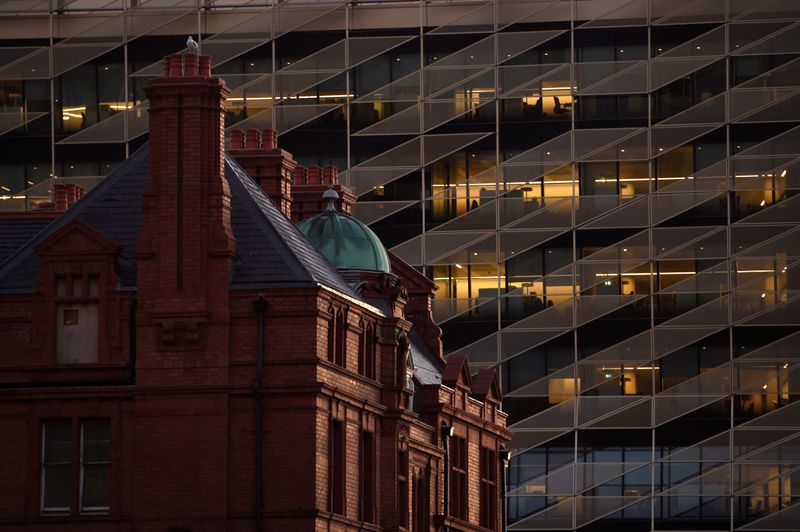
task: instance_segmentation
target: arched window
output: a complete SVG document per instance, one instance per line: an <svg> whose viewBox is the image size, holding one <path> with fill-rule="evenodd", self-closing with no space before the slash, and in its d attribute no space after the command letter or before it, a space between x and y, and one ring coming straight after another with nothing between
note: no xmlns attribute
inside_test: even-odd
<svg viewBox="0 0 800 532"><path fill-rule="evenodd" d="M375 379L375 366L376 340L374 330L374 325L370 323L366 323L359 339L359 353L358 368L359 374L371 379Z"/></svg>
<svg viewBox="0 0 800 532"><path fill-rule="evenodd" d="M343 311L339 310L336 315L335 326L334 363L342 367L346 366L345 356L346 350L346 332L345 315Z"/></svg>
<svg viewBox="0 0 800 532"><path fill-rule="evenodd" d="M327 360L330 362L334 362L335 358L335 347L337 343L337 317L338 311L334 308L330 308L331 316L328 325L328 345Z"/></svg>

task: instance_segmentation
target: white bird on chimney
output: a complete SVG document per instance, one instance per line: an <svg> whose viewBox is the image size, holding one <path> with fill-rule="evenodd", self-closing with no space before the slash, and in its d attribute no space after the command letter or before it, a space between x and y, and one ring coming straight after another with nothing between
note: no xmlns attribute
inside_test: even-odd
<svg viewBox="0 0 800 532"><path fill-rule="evenodd" d="M189 53L197 54L198 52L198 43L192 38L191 34L188 38L186 43L189 50Z"/></svg>

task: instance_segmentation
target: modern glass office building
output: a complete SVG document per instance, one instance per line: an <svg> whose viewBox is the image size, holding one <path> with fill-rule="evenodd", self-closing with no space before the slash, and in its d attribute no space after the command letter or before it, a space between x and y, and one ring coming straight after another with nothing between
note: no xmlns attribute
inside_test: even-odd
<svg viewBox="0 0 800 532"><path fill-rule="evenodd" d="M278 129L280 144L302 164L335 164L360 199L354 214L370 225L390 249L440 284L433 311L443 330L448 353L468 353L473 368L497 366L515 434L508 497L509 530L800 530L800 183L800 4L795 0L304 1L300 0L0 0L0 210L30 209L49 198L51 179L91 186L147 139L145 83L160 71L162 56L184 50L187 35L193 34L231 88L226 125Z"/></svg>

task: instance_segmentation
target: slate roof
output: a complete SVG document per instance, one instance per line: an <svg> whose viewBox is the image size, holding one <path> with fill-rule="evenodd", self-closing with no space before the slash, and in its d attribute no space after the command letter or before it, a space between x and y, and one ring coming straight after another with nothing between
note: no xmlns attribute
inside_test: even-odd
<svg viewBox="0 0 800 532"><path fill-rule="evenodd" d="M414 366L414 375L421 385L436 385L441 384L442 380L443 365L427 348L414 329L412 329L409 334L410 353Z"/></svg>
<svg viewBox="0 0 800 532"><path fill-rule="evenodd" d="M266 283L319 282L357 299L364 301L339 274L334 267L306 237L277 207L272 201L233 159L226 156L226 176L230 184L232 199L232 224L237 246L237 256L231 285L259 285Z"/></svg>
<svg viewBox="0 0 800 532"><path fill-rule="evenodd" d="M52 220L48 219L7 219L0 221L0 254L0 265L43 229Z"/></svg>
<svg viewBox="0 0 800 532"><path fill-rule="evenodd" d="M136 264L134 253L142 220L142 190L149 171L149 148L147 144L116 168L92 190L65 213L48 224L36 227L32 224L17 234L17 220L0 220L0 250L6 254L0 256L0 291L26 292L34 290L40 262L32 248L74 219L79 219L120 246L117 269L121 287L132 288L136 286ZM225 156L225 175L229 182L232 198L232 226L237 245L237 255L230 283L231 287L252 288L273 286L277 284L322 284L363 301L343 279L328 261L273 203L232 158Z"/></svg>

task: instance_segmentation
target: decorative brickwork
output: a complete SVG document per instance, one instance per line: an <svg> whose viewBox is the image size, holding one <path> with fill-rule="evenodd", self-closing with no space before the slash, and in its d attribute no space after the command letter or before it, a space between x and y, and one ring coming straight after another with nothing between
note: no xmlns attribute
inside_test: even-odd
<svg viewBox="0 0 800 532"><path fill-rule="evenodd" d="M292 156L276 147L274 130L234 132L231 151L253 180L225 156L223 139L224 83L210 75L210 58L191 54L166 57L164 76L150 81L150 159L134 156L104 183L105 188L81 200L46 227L47 215L32 213L42 223L0 263L0 330L3 334L0 365L0 530L260 531L453 530L476 532L501 529L501 493L491 488L503 472L496 456L509 440L493 370L481 370L472 381L465 357L442 360L439 333L429 314L434 285L393 257L393 273L337 272L285 217L294 212L290 177L296 173ZM445 510L445 487L452 475L446 468L444 426L461 438L463 482L456 517ZM312 172L317 182L294 187L315 187L318 195L337 178L335 169L328 167ZM88 359L75 345L95 348L93 359Z"/></svg>

